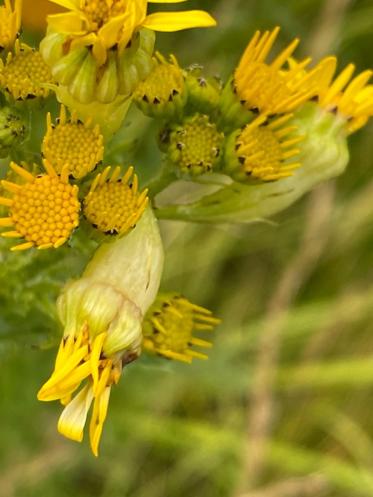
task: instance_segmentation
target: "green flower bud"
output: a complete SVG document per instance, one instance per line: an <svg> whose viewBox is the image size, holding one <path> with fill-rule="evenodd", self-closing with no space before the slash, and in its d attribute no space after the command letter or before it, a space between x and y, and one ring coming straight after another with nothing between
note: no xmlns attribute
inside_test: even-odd
<svg viewBox="0 0 373 497"><path fill-rule="evenodd" d="M300 144L300 160L303 166L298 168L292 176L277 181L258 184L244 184L233 182L220 188L214 193L203 196L196 202L184 205L167 206L158 209L157 214L158 218L186 220L197 222L223 223L230 222L252 222L269 217L285 209L294 203L302 196L319 184L343 173L348 163L349 156L343 119L321 109L317 104L307 103L295 116L293 123L305 138Z"/></svg>
<svg viewBox="0 0 373 497"><path fill-rule="evenodd" d="M191 66L186 73L186 85L188 93L188 106L189 110L206 114L210 113L217 109L219 105L220 97L222 88L219 80L215 78L205 78L202 74L202 66Z"/></svg>
<svg viewBox="0 0 373 497"><path fill-rule="evenodd" d="M234 87L233 79L231 79L224 88L221 95L220 103L221 121L223 126L227 129L236 129L244 126L250 122L253 118L253 112L250 111L243 107L239 100Z"/></svg>
<svg viewBox="0 0 373 497"><path fill-rule="evenodd" d="M3 107L0 111L0 157L3 158L8 156L11 150L19 145L24 140L27 133L27 127L23 118L13 109L9 107Z"/></svg>
<svg viewBox="0 0 373 497"><path fill-rule="evenodd" d="M187 100L187 94L183 71L179 66L175 57L171 56L169 62L158 52L153 69L146 79L139 84L134 92L134 100L142 111L147 115L151 117L163 119L171 119L178 116L181 117Z"/></svg>
<svg viewBox="0 0 373 497"><path fill-rule="evenodd" d="M177 171L188 175L195 176L210 172L218 166L224 141L224 134L219 131L214 123L212 123L206 115L195 114L194 116L186 118L182 124L172 126L169 132L164 134L168 143L167 152L168 157L175 167Z"/></svg>

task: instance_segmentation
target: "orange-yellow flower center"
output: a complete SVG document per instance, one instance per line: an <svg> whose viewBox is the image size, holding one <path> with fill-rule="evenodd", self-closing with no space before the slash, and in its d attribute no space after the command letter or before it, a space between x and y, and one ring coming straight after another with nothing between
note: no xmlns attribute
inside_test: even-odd
<svg viewBox="0 0 373 497"><path fill-rule="evenodd" d="M58 124L54 127L50 127L43 141L43 154L54 166L57 172L60 173L63 167L67 167L69 172L73 177L78 179L83 177L93 170L103 157L103 137L97 127L93 128L85 126L82 122L68 122Z"/></svg>
<svg viewBox="0 0 373 497"><path fill-rule="evenodd" d="M30 182L23 185L13 198L13 202L10 208L10 216L14 224L16 230L24 239L38 247L49 246L58 246L68 239L72 232L79 222L79 213L80 205L77 196L77 188L71 185L61 182L60 177L52 177L48 175L36 177L34 182Z"/></svg>
<svg viewBox="0 0 373 497"><path fill-rule="evenodd" d="M91 29L96 30L103 26L111 17L114 17L124 13L126 8L125 1L123 0L114 0L110 1L106 0L83 0L82 2L81 9L89 20Z"/></svg>

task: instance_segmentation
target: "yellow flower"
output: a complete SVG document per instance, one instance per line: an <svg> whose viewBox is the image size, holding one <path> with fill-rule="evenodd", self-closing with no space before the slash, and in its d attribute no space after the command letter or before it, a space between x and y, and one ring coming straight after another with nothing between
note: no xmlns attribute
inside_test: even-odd
<svg viewBox="0 0 373 497"><path fill-rule="evenodd" d="M175 166L176 170L180 171L185 174L189 174L195 176L213 171L217 166L219 162L224 141L224 134L220 132L215 124L211 122L208 116L199 114L187 118L180 124L172 126L168 137L169 143L167 152L169 157Z"/></svg>
<svg viewBox="0 0 373 497"><path fill-rule="evenodd" d="M149 207L139 221L135 229L123 237L118 237L110 243L103 243L97 250L80 279L70 283L65 287L57 303L58 314L64 327L64 333L56 359L54 371L38 393L38 399L42 401L60 400L65 407L58 422L58 429L61 434L73 440L81 442L89 409L93 402L93 409L89 429L90 441L92 452L97 456L102 431L107 412L111 387L118 383L123 367L137 358L141 352L143 316L157 295L163 267L163 249L157 221Z"/></svg>
<svg viewBox="0 0 373 497"><path fill-rule="evenodd" d="M246 109L268 114L288 113L293 111L316 94L317 86L314 81L315 69L309 72L303 70L311 62L308 58L288 70L283 70L284 65L292 55L299 43L297 38L281 52L272 62L268 63L267 59L280 30L277 26L272 32L267 31L262 34L258 30L248 45L234 74L233 86L238 98Z"/></svg>
<svg viewBox="0 0 373 497"><path fill-rule="evenodd" d="M220 320L214 317L210 311L192 303L180 295L176 294L160 294L149 310L145 318L143 326L143 335L144 333L143 345L144 349L152 353L158 354L164 357L188 363L192 362L193 358L208 359L207 355L193 349L193 346L205 348L209 348L213 345L206 340L193 336L194 331L209 331L213 330L215 326L219 324Z"/></svg>
<svg viewBox="0 0 373 497"><path fill-rule="evenodd" d="M336 77L337 61L336 57L327 57L318 64L319 80L319 89L318 93L319 105L329 111L339 113L337 114L347 121L346 128L348 133L352 133L364 126L373 114L373 85L367 85L373 74L373 70L366 70L354 77L355 68L355 64L348 64L344 70Z"/></svg>
<svg viewBox="0 0 373 497"><path fill-rule="evenodd" d="M0 49L8 49L12 47L18 35L20 28L21 22L22 0L14 0L14 8L13 8L11 0L5 0L4 5L0 7Z"/></svg>
<svg viewBox="0 0 373 497"><path fill-rule="evenodd" d="M91 118L85 123L78 120L76 112L72 112L71 119L67 120L66 109L62 104L58 121L55 126L52 124L50 112L47 115L47 132L44 138L42 148L43 155L51 163L59 174L65 166L68 170L69 174L78 179L82 178L92 171L103 158L104 151L103 142L103 138L98 125L93 126Z"/></svg>
<svg viewBox="0 0 373 497"><path fill-rule="evenodd" d="M138 190L138 178L131 166L121 178L121 169L119 166L114 169L110 176L111 168L109 165L102 173L98 174L92 183L89 192L84 201L84 214L88 221L98 229L104 233L117 234L123 235L134 227L144 212L148 203L147 190L140 192Z"/></svg>
<svg viewBox="0 0 373 497"><path fill-rule="evenodd" d="M70 10L67 12L49 16L48 23L54 32L68 34L72 38L71 47L82 46L92 46L93 53L100 66L105 63L107 56L107 50L115 46L121 51L128 45L135 31L142 27L157 31L164 31L169 32L196 27L209 27L217 24L207 12L196 10L181 12L159 12L147 16L148 3L179 3L186 0L68 0L49 0Z"/></svg>
<svg viewBox="0 0 373 497"><path fill-rule="evenodd" d="M286 115L270 120L264 115L258 117L240 131L232 135L226 149L226 171L239 181L244 181L250 178L266 181L272 181L291 176L294 170L301 166L299 159L300 149L295 146L305 138L296 134L297 126L288 123L294 115L284 114Z"/></svg>
<svg viewBox="0 0 373 497"><path fill-rule="evenodd" d="M152 117L170 118L175 115L181 115L187 98L187 94L185 90L185 80L183 71L180 67L175 56L171 55L169 63L158 51L154 58L155 66L145 80L139 82L133 94L133 99L144 113Z"/></svg>
<svg viewBox="0 0 373 497"><path fill-rule="evenodd" d="M38 51L16 40L14 54L9 52L5 63L0 59L0 86L13 96L14 99L24 99L36 97L45 97L49 94L49 90L45 84L53 83L51 72Z"/></svg>
<svg viewBox="0 0 373 497"><path fill-rule="evenodd" d="M79 216L80 204L78 200L78 187L68 184L68 173L65 168L59 176L49 163L45 160L44 164L47 174L35 176L15 163L10 164L11 169L27 182L22 184L14 183L3 180L1 184L5 190L13 194L12 198L0 197L0 205L8 207L9 211L8 217L0 219L0 227L13 227L13 230L2 233L3 238L23 238L24 242L15 246L10 250L25 250L35 246L39 249L57 248L65 243L79 223Z"/></svg>

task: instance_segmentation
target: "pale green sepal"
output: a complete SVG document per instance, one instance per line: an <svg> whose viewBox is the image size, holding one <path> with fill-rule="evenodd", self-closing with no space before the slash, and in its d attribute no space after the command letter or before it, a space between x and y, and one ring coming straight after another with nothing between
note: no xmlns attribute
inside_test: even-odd
<svg viewBox="0 0 373 497"><path fill-rule="evenodd" d="M70 93L67 87L61 86L53 86L58 101L68 107L71 111L75 110L78 116L83 122L90 118L93 120L94 124L98 124L105 138L110 139L116 131L120 128L122 123L126 116L132 102L131 98L124 96L117 96L115 100L110 104L106 104L94 101L87 104L83 104L75 99Z"/></svg>
<svg viewBox="0 0 373 497"><path fill-rule="evenodd" d="M305 140L301 144L301 158L302 166L290 177L276 181L250 185L234 182L212 194L207 195L192 203L185 205L173 205L158 208L156 212L158 218L165 219L173 219L197 222L222 223L248 223L267 218L285 209L294 203L301 197L317 185L342 174L345 170L349 160L349 155L344 127L345 123L337 116L322 110L316 103L308 103L296 115L294 122L298 127L299 134L305 136Z"/></svg>
<svg viewBox="0 0 373 497"><path fill-rule="evenodd" d="M158 222L149 206L134 229L121 238L116 238L114 242L101 244L85 271L83 277L87 277L94 281L110 285L118 289L134 303L145 313L154 300L157 294L163 269L164 255L162 242L159 231Z"/></svg>

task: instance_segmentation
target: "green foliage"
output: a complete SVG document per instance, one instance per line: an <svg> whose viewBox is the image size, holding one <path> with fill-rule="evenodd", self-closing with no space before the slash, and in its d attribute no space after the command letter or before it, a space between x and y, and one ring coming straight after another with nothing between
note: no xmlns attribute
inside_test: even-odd
<svg viewBox="0 0 373 497"><path fill-rule="evenodd" d="M268 223L240 226L207 226L168 221L161 223L167 252L167 264L163 282L163 291L179 291L192 300L213 310L224 321L216 333L209 361L184 365L146 357L127 368L120 384L112 390L111 404L99 460L93 459L87 448L59 438L54 429L59 407L36 402L36 392L50 372L56 351L44 349L58 342L60 331L53 305L64 281L80 274L92 250L82 234L73 249L63 248L56 252L11 254L2 242L0 273L0 356L2 364L0 408L2 424L0 494L4 497L34 497L42 495L57 497L187 497L231 497L241 473L249 400L258 344L269 300L283 272L296 255L306 221L307 197ZM373 432L371 391L373 386L372 333L373 304L372 271L373 229L372 124L350 139L351 162L344 176L339 179L327 245L309 279L303 283L285 318L280 363L276 379L274 425L266 456L266 469L260 484L265 485L299 475L321 472L329 483L328 497L373 497ZM170 36L157 35L157 45L163 53L174 52L182 65L204 62L208 74L229 74L254 29L283 25L282 40L285 44L297 34L306 41L312 37L324 2L317 0L264 0L256 3L245 0L193 0L187 6L210 10L219 18L220 29L205 31L196 30ZM154 123L132 110L128 122L107 150L107 158L127 164L135 161L142 181L148 180L158 167ZM343 61L354 60L360 69L370 65L373 40L371 1L353 2L345 15L340 35L333 48ZM37 130L29 151L34 153Z"/></svg>

